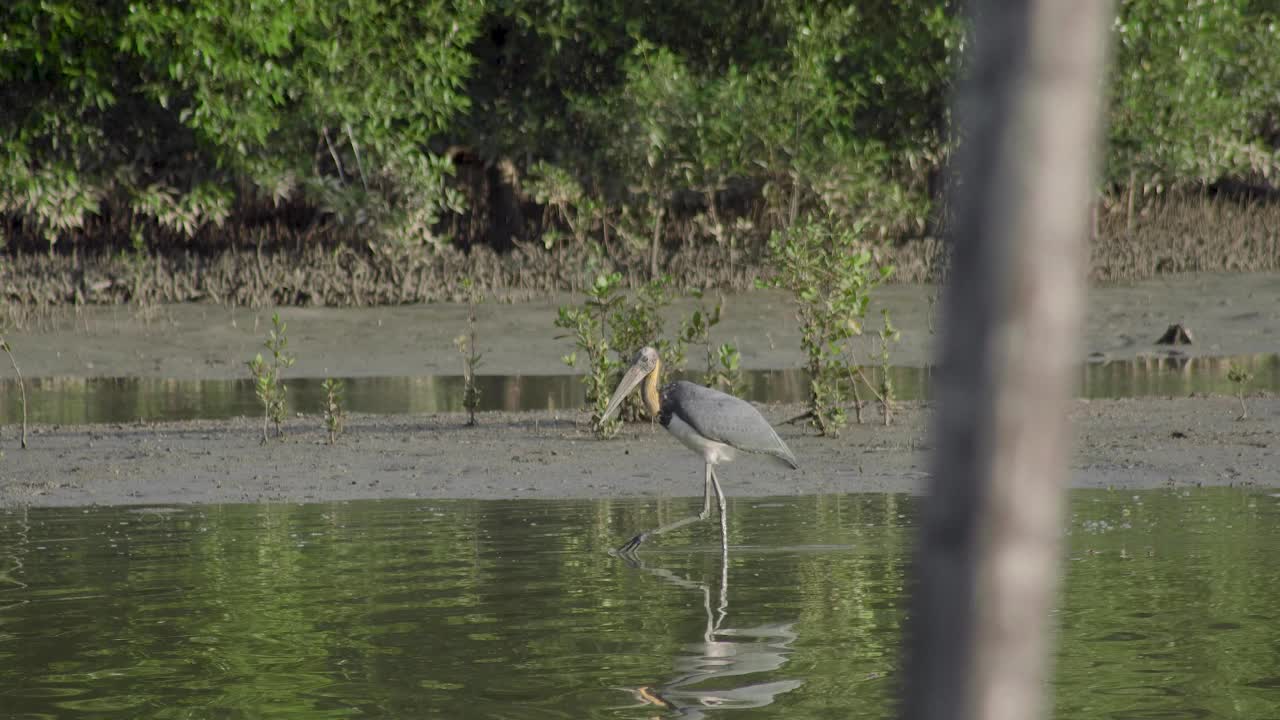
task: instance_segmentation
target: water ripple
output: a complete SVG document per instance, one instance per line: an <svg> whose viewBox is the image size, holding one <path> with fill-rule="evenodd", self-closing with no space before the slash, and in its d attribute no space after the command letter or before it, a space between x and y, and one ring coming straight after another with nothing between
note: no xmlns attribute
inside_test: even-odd
<svg viewBox="0 0 1280 720"><path fill-rule="evenodd" d="M127 716L638 718L764 712L775 717L884 716L891 706L915 497L867 494L730 502L731 552L721 553L714 522L662 537L634 568L608 555L621 529L652 522L651 502L369 502L316 505L191 507L140 513L138 508L55 509L0 513L0 708L18 717ZM1274 598L1280 596L1280 504L1244 502L1238 489L1190 492L1076 493L1055 682L1055 716L1073 718L1260 717L1280 715L1280 661L1274 651ZM696 507L697 499L669 501L672 514Z"/></svg>

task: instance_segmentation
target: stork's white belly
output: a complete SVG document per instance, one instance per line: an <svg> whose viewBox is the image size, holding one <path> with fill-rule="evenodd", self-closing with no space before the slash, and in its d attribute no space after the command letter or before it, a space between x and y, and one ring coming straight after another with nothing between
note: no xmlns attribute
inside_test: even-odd
<svg viewBox="0 0 1280 720"><path fill-rule="evenodd" d="M686 446L703 456L706 462L713 465L734 460L737 451L734 447L704 437L677 415L672 414L666 429Z"/></svg>

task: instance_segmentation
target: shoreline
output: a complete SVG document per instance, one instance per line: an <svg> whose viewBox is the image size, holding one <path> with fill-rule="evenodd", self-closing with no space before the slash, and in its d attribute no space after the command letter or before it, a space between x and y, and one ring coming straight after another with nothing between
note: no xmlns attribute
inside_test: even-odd
<svg viewBox="0 0 1280 720"><path fill-rule="evenodd" d="M16 449L13 428L6 428L0 465L0 506L60 506L331 502L365 499L445 498L464 499L662 498L698 496L701 492L701 461L656 426L628 425L617 440L595 440L572 412L493 413L481 413L478 427L465 427L462 414L354 416L338 445L325 446L319 418L290 419L284 440L260 445L258 418L97 426L35 426L28 450ZM1229 397L1198 396L1189 398L1075 401L1070 415L1075 437L1071 459L1070 487L1131 489L1212 485L1280 486L1280 396L1251 397L1249 418L1237 422L1238 400ZM748 456L720 468L728 497L873 492L918 492L927 476L929 408L920 403L906 403L897 411L895 425L851 425L836 439L815 437L806 427L777 424L801 411L800 405L769 405L761 408L799 458L802 469L789 472Z"/></svg>
<svg viewBox="0 0 1280 720"><path fill-rule="evenodd" d="M260 351L273 311L202 304L164 305L145 315L126 306L91 306L63 312L43 326L5 334L26 377L136 377L188 380L248 378L244 363ZM1277 352L1280 333L1280 273L1203 273L1090 288L1079 363L1139 358L1233 356ZM458 375L463 367L452 340L467 330L468 307L460 302L362 308L279 308L297 362L284 378ZM561 359L574 346L554 324L557 305L581 300L562 294L550 299L517 303L484 302L477 307L477 343L484 356L477 372L486 375L542 375L573 374ZM759 290L726 296L722 323L711 330L712 343L733 343L740 351L743 370L772 370L804 366L793 303L784 292ZM930 329L941 321L940 309L929 305L937 286L922 284L897 284L876 289L868 314L864 361L870 362L870 335L880 326L880 308L888 309L902 337L892 348L892 365L922 368L930 363L934 336ZM1161 346L1154 343L1173 323L1184 323L1196 335L1194 345ZM683 298L663 314L670 333L698 302ZM699 369L700 353L690 352L689 367ZM6 365L0 377L11 376Z"/></svg>
<svg viewBox="0 0 1280 720"><path fill-rule="evenodd" d="M320 417L290 418L284 441L259 444L259 418L32 427L31 448L19 449L13 423L0 428L0 506L62 506L264 502L328 502L370 498L659 498L693 496L701 492L701 463L663 431L645 425L628 427L621 440L601 442L590 436L577 411L481 412L479 428L465 428L462 414L354 415L337 447L325 446ZM1077 440L1071 457L1071 487L1141 488L1201 484L1280 485L1280 397L1252 393L1249 418L1237 423L1238 400L1224 396L1075 401L1071 414ZM142 318L120 307L88 307L69 313L54 327L6 335L28 377L245 378L244 361L260 350L271 313L204 305L163 306L158 317ZM1090 294L1080 362L1276 353L1280 330L1280 273L1194 275L1095 288ZM281 310L298 363L286 377L458 374L462 363L451 342L466 326L466 305L437 304L357 309L289 308ZM777 428L801 460L802 470L790 474L746 459L731 464L721 472L729 497L822 493L918 491L927 471L928 405L903 402L894 426L853 425L837 440L817 438L800 425ZM572 348L553 326L555 302L481 305L478 335L485 374L568 374L560 358ZM729 296L723 323L712 330L713 343L730 342L741 348L744 370L800 366L799 334L787 296L762 291ZM930 285L892 285L880 290L869 315L878 320L879 307L888 307L903 336L892 352L894 365L921 366L931 361ZM1153 344L1169 324L1181 322L1193 329L1197 343L1173 348ZM799 405L765 405L761 410L775 424L799 414ZM667 314L668 329L692 306L686 301Z"/></svg>

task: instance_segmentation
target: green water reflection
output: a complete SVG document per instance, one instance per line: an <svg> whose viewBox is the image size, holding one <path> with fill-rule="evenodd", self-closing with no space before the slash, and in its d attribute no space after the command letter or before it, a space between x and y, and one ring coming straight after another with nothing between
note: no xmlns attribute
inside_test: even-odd
<svg viewBox="0 0 1280 720"><path fill-rule="evenodd" d="M722 559L714 522L672 534L643 553L644 567L631 567L604 552L630 530L688 512L698 501L450 502L387 501L316 505L252 505L154 509L16 509L0 512L0 708L4 717L440 717L445 718L884 717L891 711L907 549L917 501L906 495L863 495L730 500L731 549ZM1057 717L1273 717L1280 713L1280 656L1275 599L1280 596L1280 496L1223 490L1073 493L1055 701Z"/></svg>
<svg viewBox="0 0 1280 720"><path fill-rule="evenodd" d="M131 378L81 378L49 377L28 381L31 422L66 424L227 418L261 413L252 383L247 380L186 380ZM1231 362L1252 372L1251 389L1280 392L1280 355L1262 354L1232 358L1180 358L1158 357L1085 365L1080 372L1080 395L1091 398L1187 395L1191 393L1235 394L1237 388L1226 378ZM463 384L461 376L351 378L346 380L346 405L351 412L380 414L462 412ZM577 375L542 376L478 376L482 409L512 411L574 409L584 406L582 383ZM744 396L758 403L804 402L808 395L806 374L798 369L746 372ZM288 380L290 411L320 415L325 398L319 378ZM889 370L896 392L901 399L926 399L932 373L926 368L894 367ZM0 425L14 423L20 416L20 401L15 382L0 380Z"/></svg>

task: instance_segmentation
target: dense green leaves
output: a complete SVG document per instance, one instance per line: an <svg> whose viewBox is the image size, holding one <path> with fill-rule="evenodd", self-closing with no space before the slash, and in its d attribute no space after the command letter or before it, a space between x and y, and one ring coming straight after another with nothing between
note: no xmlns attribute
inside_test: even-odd
<svg viewBox="0 0 1280 720"><path fill-rule="evenodd" d="M0 9L0 138L0 212L26 224L29 230L53 243L60 234L81 227L87 215L97 213L118 147L131 128L111 111L127 103L128 86L120 79L120 66L109 43L119 30L119 5L17 0Z"/></svg>
<svg viewBox="0 0 1280 720"><path fill-rule="evenodd" d="M368 223L392 236L431 241L441 215L465 204L457 190L446 184L453 168L428 147L470 103L464 87L474 59L469 51L484 7L472 2L262 2L255 0L202 0L190 3L142 2L89 6L20 0L0 13L4 44L0 88L6 109L0 119L8 137L1 209L45 231L51 237L80 226L107 196L187 237L207 222L221 222L229 213L233 196L245 191L278 201L299 195L343 220Z"/></svg>
<svg viewBox="0 0 1280 720"><path fill-rule="evenodd" d="M1278 150L1280 107L1280 8L1246 0L1175 2L1168 0L1126 1L1115 25L1116 49L1108 170L1112 182L1127 183L1131 175L1140 186L1155 190L1186 184L1201 185L1223 179L1271 178L1280 165Z"/></svg>
<svg viewBox="0 0 1280 720"><path fill-rule="evenodd" d="M236 169L276 197L285 197L300 182L321 206L350 221L372 220L402 239L434 240L433 227L445 209L460 209L461 199L443 187L450 166L429 152L426 144L470 105L463 88L473 60L467 49L476 33L483 6L468 2L327 2L300 0L284 3L249 0L206 0L189 4L140 3L132 7L122 45L162 69L163 81L148 85L148 94L163 106L175 106L183 123L195 130L222 163Z"/></svg>
<svg viewBox="0 0 1280 720"><path fill-rule="evenodd" d="M810 384L809 420L822 435L836 435L846 423L845 404L851 399L860 406L856 383L863 375L852 341L862 335L872 291L892 274L893 267L877 266L861 234L862 226L856 225L851 229L837 226L830 220L806 220L783 232L773 233L768 248L778 273L763 284L788 291L793 295ZM886 311L880 337L884 379L879 389L887 423L892 387L888 385L889 343L896 339L897 332L892 326Z"/></svg>
<svg viewBox="0 0 1280 720"><path fill-rule="evenodd" d="M13 0L0 9L0 139L0 231L56 240L76 236L91 219L121 214L129 227L185 238L268 202L294 201L337 223L366 227L370 238L442 244L466 216L474 239L505 215L511 231L496 240L543 238L547 247L622 239L624 248L659 257L667 227L679 221L690 239L762 249L771 232L814 214L880 238L904 239L926 233L947 152L947 96L964 49L964 29L952 0L846 3L788 0L632 3L573 0L341 0L212 0L81 3L55 0ZM1119 4L1106 177L1109 189L1201 187L1217 182L1270 183L1280 161L1280 19L1272 3L1128 0ZM522 213L520 203L541 205L545 213ZM455 175L457 157L474 166Z"/></svg>

